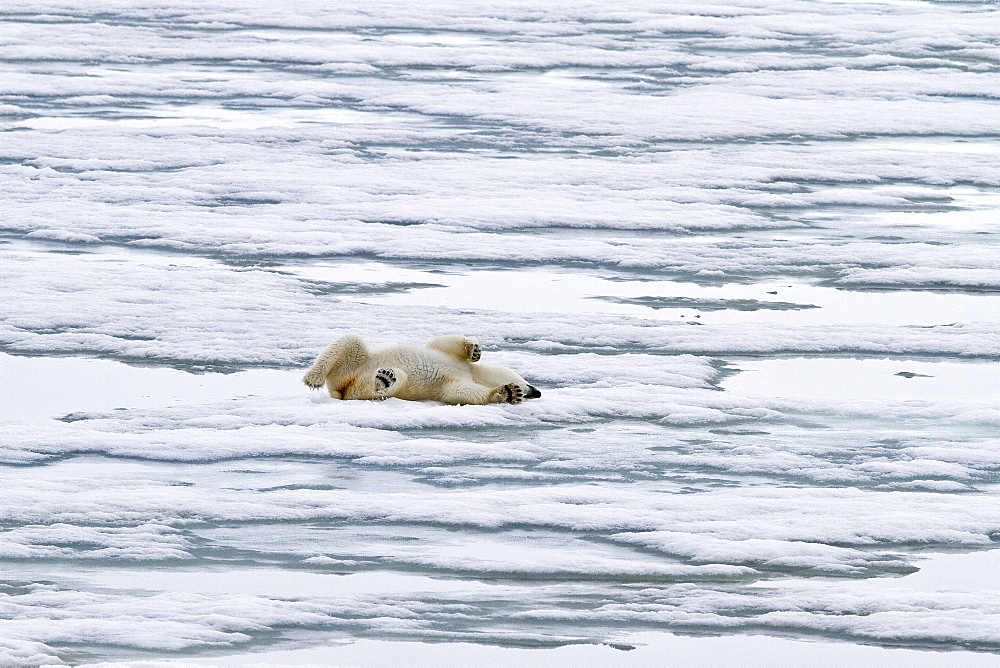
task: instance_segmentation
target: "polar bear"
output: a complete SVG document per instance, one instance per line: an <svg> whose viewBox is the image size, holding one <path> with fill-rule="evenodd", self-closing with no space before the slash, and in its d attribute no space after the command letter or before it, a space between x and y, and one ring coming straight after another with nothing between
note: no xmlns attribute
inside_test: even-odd
<svg viewBox="0 0 1000 668"><path fill-rule="evenodd" d="M541 393L513 371L502 367L478 364L483 350L478 343L463 336L452 335L433 338L422 347L413 345L398 345L371 352L358 335L346 335L325 348L302 379L309 388L317 389L325 384L332 398L350 400L373 400L394 397L407 400L433 400L451 404L521 403L524 399L541 397Z"/></svg>

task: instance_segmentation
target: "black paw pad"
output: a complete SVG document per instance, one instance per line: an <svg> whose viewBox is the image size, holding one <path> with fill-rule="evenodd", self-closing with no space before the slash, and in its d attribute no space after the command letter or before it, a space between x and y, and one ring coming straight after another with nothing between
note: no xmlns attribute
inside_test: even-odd
<svg viewBox="0 0 1000 668"><path fill-rule="evenodd" d="M515 404L521 404L524 398L524 393L521 387L516 384L512 383L502 387L504 399L504 403Z"/></svg>
<svg viewBox="0 0 1000 668"><path fill-rule="evenodd" d="M396 377L394 372L390 369L380 369L375 373L376 391L379 392L384 392L392 385L396 382Z"/></svg>
<svg viewBox="0 0 1000 668"><path fill-rule="evenodd" d="M469 360L472 362L476 362L480 360L482 355L482 349L481 345L477 343L474 343L469 345Z"/></svg>

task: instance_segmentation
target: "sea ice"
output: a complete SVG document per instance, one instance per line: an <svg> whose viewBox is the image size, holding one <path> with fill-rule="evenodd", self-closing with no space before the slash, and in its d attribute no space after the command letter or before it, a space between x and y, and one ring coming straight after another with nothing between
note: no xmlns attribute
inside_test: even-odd
<svg viewBox="0 0 1000 668"><path fill-rule="evenodd" d="M1000 650L1000 597L996 590L1000 453L1000 255L997 251L1000 125L996 110L1000 24L988 3L725 0L718 3L339 2L335 4L103 0L25 0L0 11L4 58L0 65L0 478L0 664L319 663L566 665L646 665L667 655L691 664L987 665ZM336 401L301 384L303 370L327 343L351 330L377 346L458 332L481 340L485 359L511 367L542 390L543 399L518 406Z"/></svg>

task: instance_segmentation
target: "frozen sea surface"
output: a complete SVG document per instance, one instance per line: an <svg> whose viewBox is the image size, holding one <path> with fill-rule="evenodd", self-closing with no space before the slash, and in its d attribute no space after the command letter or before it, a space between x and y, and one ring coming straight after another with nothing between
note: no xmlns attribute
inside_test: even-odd
<svg viewBox="0 0 1000 668"><path fill-rule="evenodd" d="M0 10L0 664L355 665L663 665L995 665L1000 658L1000 344L1000 15L990 2L577 2L289 3L24 0ZM453 406L408 402L338 402L307 391L298 378L324 344L350 330L379 345L459 332L481 340L488 360L515 368L544 394L519 406Z"/></svg>

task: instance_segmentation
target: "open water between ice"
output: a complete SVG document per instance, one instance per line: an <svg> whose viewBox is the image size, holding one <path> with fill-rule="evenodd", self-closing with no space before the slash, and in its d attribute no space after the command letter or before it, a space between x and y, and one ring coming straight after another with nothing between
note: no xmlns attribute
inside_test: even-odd
<svg viewBox="0 0 1000 668"><path fill-rule="evenodd" d="M0 191L0 665L472 665L995 665L1000 658L1000 225L1000 121L995 113L1000 22L991 3L885 2L564 3L290 4L250 7L238 2L27 1L0 11ZM335 401L301 385L301 373L324 344L351 331L377 346L456 332L480 339L486 360L512 367L544 394L517 407Z"/></svg>

